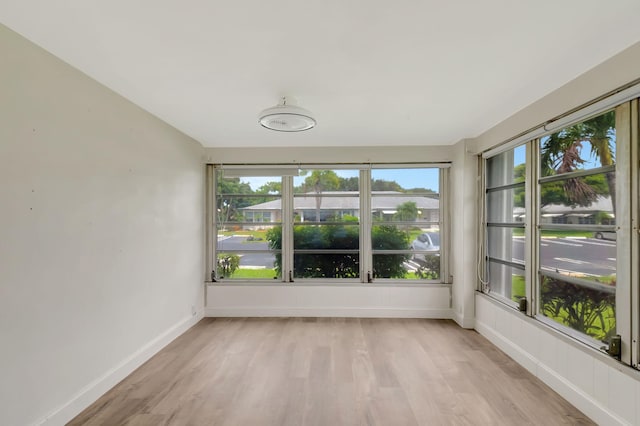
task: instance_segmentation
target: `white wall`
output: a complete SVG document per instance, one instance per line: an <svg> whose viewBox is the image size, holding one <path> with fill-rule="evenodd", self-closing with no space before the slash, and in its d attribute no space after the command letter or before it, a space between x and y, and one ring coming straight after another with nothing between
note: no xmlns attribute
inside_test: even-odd
<svg viewBox="0 0 640 426"><path fill-rule="evenodd" d="M9 426L36 423L63 424L157 350L191 325L199 315L192 315L192 308L203 311L203 153L202 146L0 25L0 245L0 424Z"/></svg>
<svg viewBox="0 0 640 426"><path fill-rule="evenodd" d="M372 284L338 284L329 281L310 284L297 283L276 285L222 284L207 286L206 315L211 316L315 316L451 318L451 285L404 285L376 283ZM207 161L215 163L310 163L314 164L325 163L413 162L442 162L451 160L452 146L406 147L391 146L387 147L340 147L276 148L206 148Z"/></svg>
<svg viewBox="0 0 640 426"><path fill-rule="evenodd" d="M475 328L484 336L600 425L640 425L640 373L611 359L606 355L559 335L551 329L515 310L492 300L487 296L479 294L476 297L476 313Z"/></svg>
<svg viewBox="0 0 640 426"><path fill-rule="evenodd" d="M365 318L369 317L418 318L451 318L450 299L450 285L399 285L361 284L337 284L325 283L325 284L239 285L210 285L207 289L206 315L214 317L258 317L277 316L316 317L356 317Z"/></svg>
<svg viewBox="0 0 640 426"><path fill-rule="evenodd" d="M640 425L640 372L616 362L595 350L579 344L517 311L496 302L484 295L475 294L475 328L482 334L598 423L603 425L624 424ZM473 140L462 142L455 147L480 152L591 100L640 78L640 43L638 43L548 95ZM469 178L477 173L473 164L468 163L464 172ZM466 274L473 278L472 265L464 265ZM466 235L467 244L475 243L470 235ZM454 290L454 308L457 294ZM465 300L469 295L466 291L463 296ZM471 201L466 199L464 206Z"/></svg>
<svg viewBox="0 0 640 426"><path fill-rule="evenodd" d="M477 256L475 240L478 225L477 190L477 158L468 152L467 142L463 141L455 146L451 174L451 271L453 277L452 296L453 319L461 326L467 328L473 328L474 320L474 301L473 296L476 285L476 268Z"/></svg>
<svg viewBox="0 0 640 426"><path fill-rule="evenodd" d="M472 140L470 145L477 152L483 151L545 122L593 100L637 79L640 78L640 42L633 45L596 67L590 70L527 107Z"/></svg>

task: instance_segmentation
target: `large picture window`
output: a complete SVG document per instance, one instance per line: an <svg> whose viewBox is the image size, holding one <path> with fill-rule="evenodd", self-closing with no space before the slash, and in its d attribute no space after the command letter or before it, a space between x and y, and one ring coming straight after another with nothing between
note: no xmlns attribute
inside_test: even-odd
<svg viewBox="0 0 640 426"><path fill-rule="evenodd" d="M446 229L442 192L447 170L444 166L408 165L356 165L352 166L301 167L292 172L278 174L278 168L212 166L214 208L212 237L216 262L212 262L212 280L225 282L270 280L293 282L317 279L363 282L385 281L428 282L444 282L442 269L446 267Z"/></svg>

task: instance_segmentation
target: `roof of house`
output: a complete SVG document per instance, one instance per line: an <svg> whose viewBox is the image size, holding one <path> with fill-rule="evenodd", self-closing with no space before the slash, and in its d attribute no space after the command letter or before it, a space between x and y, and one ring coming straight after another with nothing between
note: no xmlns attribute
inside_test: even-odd
<svg viewBox="0 0 640 426"><path fill-rule="evenodd" d="M416 203L417 208L426 210L439 208L439 199L424 195L406 194L398 192L388 191L374 191L372 194L372 210L377 211L394 211L401 204L408 202L412 202ZM320 199L321 203L320 208L326 210L359 210L359 205L358 192L352 191L353 192L346 191L336 192L328 191L322 193ZM294 210L309 210L316 209L317 193L307 193L305 194L296 194L294 198ZM281 200L275 200L246 207L240 210L277 210L281 209Z"/></svg>
<svg viewBox="0 0 640 426"><path fill-rule="evenodd" d="M577 206L573 207L562 204L550 204L542 207L542 214L556 214L560 215L565 214L591 214L602 211L608 213L612 213L613 209L610 197L598 197L597 200L592 203L588 206ZM514 214L524 214L526 210L522 207L517 207L513 209Z"/></svg>

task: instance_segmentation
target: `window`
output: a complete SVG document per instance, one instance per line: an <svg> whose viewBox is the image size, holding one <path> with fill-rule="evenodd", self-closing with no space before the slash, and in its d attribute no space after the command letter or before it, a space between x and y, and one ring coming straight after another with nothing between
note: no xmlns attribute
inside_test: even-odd
<svg viewBox="0 0 640 426"><path fill-rule="evenodd" d="M294 212L293 235L293 278L327 278L360 279L360 200L359 169L314 169L312 170L302 170L299 176L293 178L293 208Z"/></svg>
<svg viewBox="0 0 640 426"><path fill-rule="evenodd" d="M371 237L373 260L373 277L378 278L397 278L438 280L440 276L440 217L439 170L431 168L400 169L394 168L373 168L371 172Z"/></svg>
<svg viewBox="0 0 640 426"><path fill-rule="evenodd" d="M587 335L599 341L609 341L616 334L616 286L617 256L616 241L597 241L594 235L600 232L614 232L616 207L616 142L615 111L609 111L589 120L564 128L539 140L540 170L538 181L538 193L540 198L538 245L539 258L538 271L538 314L550 319L563 326ZM557 215L562 221L548 221L547 215ZM592 228L585 218L589 218L599 228Z"/></svg>
<svg viewBox="0 0 640 426"><path fill-rule="evenodd" d="M444 282L446 263L446 230L443 211L445 204L442 195L447 169L441 166L429 167L422 165L355 165L303 167L287 174L274 167L212 166L213 208L211 240L215 241L211 257L212 281L265 280L287 282L324 279L358 282L388 282L402 280L409 282Z"/></svg>
<svg viewBox="0 0 640 426"><path fill-rule="evenodd" d="M539 131L531 140L493 155L485 154L484 168L485 190L484 202L486 214L484 222L485 241L483 245L484 269L480 276L484 292L510 305L525 309L527 314L554 328L596 348L609 344L615 337L622 340L622 352L614 356L637 367L640 346L632 344L639 338L639 298L638 267L640 263L638 236L632 230L632 223L637 223L639 214L638 192L638 101L634 99L608 109L595 110L585 119L563 119L564 124L551 130ZM520 299L531 303L519 304Z"/></svg>
<svg viewBox="0 0 640 426"><path fill-rule="evenodd" d="M235 173L217 169L216 175L215 206L215 229L216 241L215 248L216 258L214 275L219 279L278 279L281 275L275 259L281 256L279 236L272 231L281 225L282 217L282 199L281 195L282 177L248 176L239 176Z"/></svg>
<svg viewBox="0 0 640 426"><path fill-rule="evenodd" d="M511 304L518 303L525 295L525 224L526 210L525 206L526 180L526 146L523 145L487 159L486 168L486 197L487 279L485 290Z"/></svg>

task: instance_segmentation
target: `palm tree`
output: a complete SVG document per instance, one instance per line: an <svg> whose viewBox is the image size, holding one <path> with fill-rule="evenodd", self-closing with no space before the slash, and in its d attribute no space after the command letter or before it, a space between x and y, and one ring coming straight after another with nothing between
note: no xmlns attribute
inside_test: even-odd
<svg viewBox="0 0 640 426"><path fill-rule="evenodd" d="M563 129L547 138L542 146L541 163L543 176L566 173L577 170L585 161L579 155L585 141L590 144L592 154L598 158L602 166L609 166L615 164L613 145L615 126L615 111L611 111L586 121ZM590 205L597 199L598 194L593 187L587 184L583 178L570 178L563 182L563 186L567 201L571 204L586 206ZM605 173L608 191L615 215L616 198L615 193L616 180L615 171Z"/></svg>

